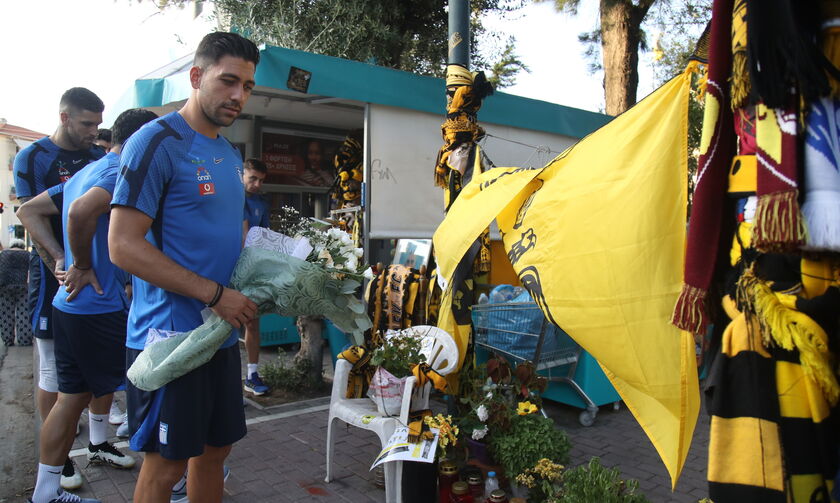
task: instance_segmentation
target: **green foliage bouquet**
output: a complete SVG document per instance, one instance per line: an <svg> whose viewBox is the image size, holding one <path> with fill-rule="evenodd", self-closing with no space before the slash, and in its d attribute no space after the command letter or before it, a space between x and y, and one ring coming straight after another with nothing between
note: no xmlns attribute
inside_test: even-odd
<svg viewBox="0 0 840 503"><path fill-rule="evenodd" d="M570 445L565 433L555 427L554 421L537 413L529 413L522 415L516 414L511 417L510 427L507 431L495 432L491 435L489 444L493 457L504 469L505 474L511 479L531 468L542 458L547 458L555 462L563 463L567 462Z"/></svg>
<svg viewBox="0 0 840 503"><path fill-rule="evenodd" d="M363 339L363 332L372 325L365 311L365 306L354 294L360 286L358 255L348 235L339 230L319 229L308 220L297 219L295 238L257 227L251 229L231 278L231 286L252 300L258 307L258 314L275 313L284 316L318 315L328 318L341 330L352 335L359 344ZM189 332L177 333L150 330L156 338L148 337L146 347L128 370L127 376L136 387L148 391L153 391L207 362L230 334L233 327L214 313L210 313L203 324ZM319 253L309 242L310 237L317 242Z"/></svg>

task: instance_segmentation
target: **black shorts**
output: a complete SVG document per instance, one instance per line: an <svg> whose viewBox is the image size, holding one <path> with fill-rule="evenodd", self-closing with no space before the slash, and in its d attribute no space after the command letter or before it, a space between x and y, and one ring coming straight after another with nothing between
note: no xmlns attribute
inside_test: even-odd
<svg viewBox="0 0 840 503"><path fill-rule="evenodd" d="M202 455L205 446L222 447L231 445L245 436L246 430L240 373L241 369L239 346L235 345L217 351L209 362L153 392L148 392L138 389L129 380L126 391L128 418L132 449L141 452L159 452L165 459L180 460ZM126 368L130 367L139 354L139 350L128 348L126 352Z"/></svg>
<svg viewBox="0 0 840 503"><path fill-rule="evenodd" d="M53 339L52 328L52 301L56 294L59 286L55 276L46 268L37 252L33 250L30 257L29 271L28 300L29 311L31 315L32 328L34 337L44 339Z"/></svg>
<svg viewBox="0 0 840 503"><path fill-rule="evenodd" d="M101 314L82 315L66 313L53 307L53 329L58 386L59 392L71 394L91 392L98 397L114 392L125 379L125 350L127 314L123 311Z"/></svg>

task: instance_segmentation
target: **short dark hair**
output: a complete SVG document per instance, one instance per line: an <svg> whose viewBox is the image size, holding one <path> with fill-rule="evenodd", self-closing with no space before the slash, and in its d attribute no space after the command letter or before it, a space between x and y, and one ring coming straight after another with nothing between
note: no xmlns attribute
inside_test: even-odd
<svg viewBox="0 0 840 503"><path fill-rule="evenodd" d="M251 41L235 33L223 32L214 32L205 36L200 43L196 51L194 59L194 64L202 68L218 62L223 56L232 56L241 58L247 61L253 62L255 66L259 63L260 56L258 47Z"/></svg>
<svg viewBox="0 0 840 503"><path fill-rule="evenodd" d="M267 174L267 168L266 164L262 161L258 159L254 158L249 158L244 161L244 165L245 169L251 169L258 172L263 174Z"/></svg>
<svg viewBox="0 0 840 503"><path fill-rule="evenodd" d="M111 143L112 141L112 133L110 129L105 128L101 128L97 130L96 140L102 140Z"/></svg>
<svg viewBox="0 0 840 503"><path fill-rule="evenodd" d="M134 108L122 112L116 119L112 128L113 145L123 145L127 139L145 124L159 117L153 112L139 108Z"/></svg>
<svg viewBox="0 0 840 503"><path fill-rule="evenodd" d="M72 107L81 110L85 110L96 113L101 113L104 109L104 104L100 98L93 92L83 87L75 87L66 91L62 96L60 102L60 110L63 111L68 107Z"/></svg>

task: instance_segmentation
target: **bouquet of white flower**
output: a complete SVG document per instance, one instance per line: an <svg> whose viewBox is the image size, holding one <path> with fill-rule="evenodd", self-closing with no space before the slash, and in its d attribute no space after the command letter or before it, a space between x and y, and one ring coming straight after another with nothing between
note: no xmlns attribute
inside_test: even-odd
<svg viewBox="0 0 840 503"><path fill-rule="evenodd" d="M372 326L363 304L355 295L363 269L359 264L361 250L354 247L349 235L337 229L319 229L310 221L300 220L292 230L296 231L293 238L262 228L252 228L233 274L230 285L257 303L259 314L274 313L286 316L321 315L331 320L339 329L352 334L357 344L361 344L363 331ZM212 312L202 325L188 332L150 338L145 348L128 371L128 378L139 388L149 391L154 390L207 362L230 333L233 327Z"/></svg>

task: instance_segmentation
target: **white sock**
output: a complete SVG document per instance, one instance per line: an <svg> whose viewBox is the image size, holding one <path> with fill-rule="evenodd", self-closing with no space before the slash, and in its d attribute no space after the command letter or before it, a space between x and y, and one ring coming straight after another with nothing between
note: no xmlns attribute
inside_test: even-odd
<svg viewBox="0 0 840 503"><path fill-rule="evenodd" d="M63 465L56 466L52 466L39 463L37 479L35 489L32 498L32 503L47 503L61 493L60 484L61 473L63 469Z"/></svg>
<svg viewBox="0 0 840 503"><path fill-rule="evenodd" d="M89 420L89 440L92 445L97 445L101 444L107 440L108 420L110 414L94 414L90 411L88 412Z"/></svg>
<svg viewBox="0 0 840 503"><path fill-rule="evenodd" d="M249 379L251 375L258 372L258 364L256 363L248 363L247 366L247 376Z"/></svg>

